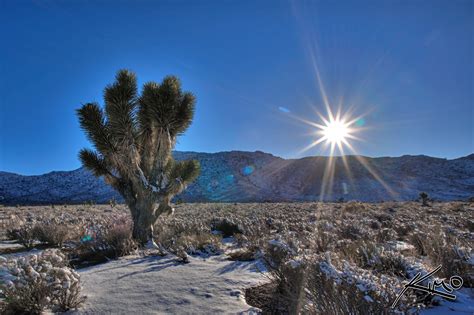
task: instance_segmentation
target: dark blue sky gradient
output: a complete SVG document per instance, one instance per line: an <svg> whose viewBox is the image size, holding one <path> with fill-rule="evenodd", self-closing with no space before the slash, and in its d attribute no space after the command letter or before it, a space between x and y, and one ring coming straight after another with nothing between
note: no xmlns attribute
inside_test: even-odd
<svg viewBox="0 0 474 315"><path fill-rule="evenodd" d="M450 158L466 155L474 151L473 39L474 33L473 2L457 0L433 1L314 1L307 2L265 1L26 1L0 0L1 37L0 64L0 170L28 174L38 174L54 170L70 170L80 166L76 155L80 148L90 146L78 125L75 111L83 102L98 101L102 104L102 91L121 67L136 71L140 84L150 80L159 81L168 73L180 76L184 88L197 96L197 109L193 125L179 141L177 149L207 152L234 150L259 150L285 157L328 154L318 147L304 153L300 151L315 139L312 128L296 120L294 116L318 122L316 111L325 112L317 82L312 57L316 60L329 99L333 105L341 103L344 111L353 106L355 114L365 114L365 130L359 135L366 141L353 143L358 153L370 156L397 156L405 154L422 154Z"/></svg>

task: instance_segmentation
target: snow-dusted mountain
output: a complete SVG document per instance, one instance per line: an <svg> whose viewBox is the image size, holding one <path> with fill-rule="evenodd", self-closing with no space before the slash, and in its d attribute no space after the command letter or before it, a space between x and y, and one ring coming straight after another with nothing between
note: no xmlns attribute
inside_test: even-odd
<svg viewBox="0 0 474 315"><path fill-rule="evenodd" d="M175 152L175 159L198 159L201 164L201 176L178 198L187 201L225 201L234 202L257 201L300 201L319 200L323 191L325 200L337 200L341 198L345 200L378 201L383 200L412 200L417 198L420 191L426 191L433 199L444 200L466 199L474 196L474 154L457 159L449 160L424 156L413 156L370 158L363 158L370 171L360 161L360 157L346 156L347 166L340 157L334 158L334 168L332 183L328 179L325 189L323 182L328 157L309 157L298 159L284 159L262 152L247 152L234 151L215 153ZM120 200L120 196L104 183L103 179L98 179L85 169L81 168L73 171L53 172L38 176L24 176L0 171L0 203L9 204L50 203L77 203L90 201L105 202L113 198Z"/></svg>

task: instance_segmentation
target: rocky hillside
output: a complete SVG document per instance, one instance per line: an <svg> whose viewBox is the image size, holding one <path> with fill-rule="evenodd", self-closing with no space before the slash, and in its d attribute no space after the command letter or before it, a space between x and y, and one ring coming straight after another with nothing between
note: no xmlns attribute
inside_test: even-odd
<svg viewBox="0 0 474 315"><path fill-rule="evenodd" d="M442 159L425 156L413 156L370 158L347 156L345 165L340 157L333 159L333 172L326 175L329 180L323 181L328 161L328 157L309 157L298 159L284 159L262 152L245 152L233 151L215 153L175 152L175 159L196 159L200 161L202 170L200 177L178 198L185 201L225 201L234 202L257 201L283 201L338 200L342 198L346 200L376 201L387 200L411 200L416 199L420 191L426 191L433 199L444 200L466 199L474 196L474 154L453 160ZM104 183L102 179L96 179L86 170L82 168L72 171L53 172L38 176L24 176L0 171L0 203L9 204L56 203L106 202L113 198L120 200L119 196Z"/></svg>

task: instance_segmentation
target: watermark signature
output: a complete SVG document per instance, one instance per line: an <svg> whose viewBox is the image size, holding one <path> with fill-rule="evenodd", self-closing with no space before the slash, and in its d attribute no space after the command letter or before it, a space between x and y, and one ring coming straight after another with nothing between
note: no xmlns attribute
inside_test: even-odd
<svg viewBox="0 0 474 315"><path fill-rule="evenodd" d="M421 277L421 273L417 273L415 277L411 281L405 285L403 289L392 304L392 309L396 306L402 296L406 293L408 289L412 289L428 293L431 295L435 295L440 296L448 300L453 301L457 298L452 292L461 288L463 284L463 279L459 276L453 276L449 279L449 283L446 283L444 279L438 280L436 279L432 282L428 282L428 286L423 286L421 283L425 280L433 275L443 267L440 264L438 267L429 273ZM436 289L442 287L445 291L436 290Z"/></svg>

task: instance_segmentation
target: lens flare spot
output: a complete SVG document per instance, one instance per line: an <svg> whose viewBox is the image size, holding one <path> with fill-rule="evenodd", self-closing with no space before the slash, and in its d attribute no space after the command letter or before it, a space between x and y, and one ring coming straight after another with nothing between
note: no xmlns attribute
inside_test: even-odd
<svg viewBox="0 0 474 315"><path fill-rule="evenodd" d="M91 235L86 235L80 240L83 242L88 242L93 240L91 239L93 239Z"/></svg>
<svg viewBox="0 0 474 315"><path fill-rule="evenodd" d="M360 118L356 120L355 125L358 127L363 127L365 124L365 120L364 118Z"/></svg>
<svg viewBox="0 0 474 315"><path fill-rule="evenodd" d="M252 174L253 173L255 169L254 166L250 165L247 166L246 166L242 169L242 173L247 176Z"/></svg>
<svg viewBox="0 0 474 315"><path fill-rule="evenodd" d="M233 174L229 174L225 176L225 182L229 184L233 184L234 180L234 176Z"/></svg>
<svg viewBox="0 0 474 315"><path fill-rule="evenodd" d="M342 185L343 194L347 195L348 193L348 186L346 182L343 182Z"/></svg>

